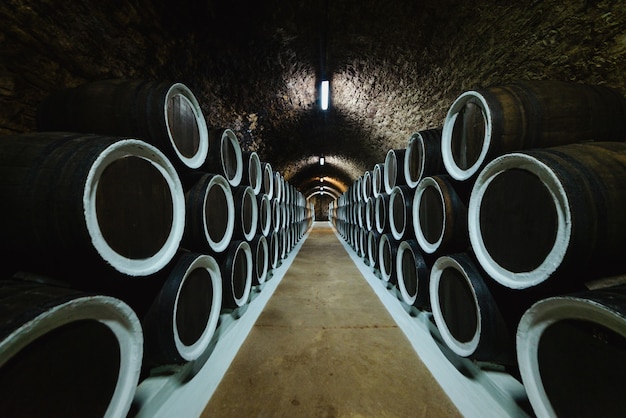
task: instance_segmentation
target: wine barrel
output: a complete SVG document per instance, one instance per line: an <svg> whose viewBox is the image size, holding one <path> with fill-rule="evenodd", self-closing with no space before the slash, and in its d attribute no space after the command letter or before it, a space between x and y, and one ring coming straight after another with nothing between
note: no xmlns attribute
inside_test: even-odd
<svg viewBox="0 0 626 418"><path fill-rule="evenodd" d="M467 221L467 207L468 199L461 198L457 192L457 187L465 187L446 175L426 176L420 181L416 189L412 206L412 217L415 236L422 250L428 254L438 254L453 253L466 250L469 245L469 239Z"/></svg>
<svg viewBox="0 0 626 418"><path fill-rule="evenodd" d="M511 362L513 345L512 330L507 325L496 300L476 263L465 252L438 257L431 269L429 283L429 293L433 316L445 344L457 355L483 361L506 364Z"/></svg>
<svg viewBox="0 0 626 418"><path fill-rule="evenodd" d="M380 239L381 234L374 230L368 232L367 251L367 255L369 262L369 266L373 269L379 269L378 259L380 258L378 256Z"/></svg>
<svg viewBox="0 0 626 418"><path fill-rule="evenodd" d="M623 377L626 373L626 288L622 286L550 297L537 302L522 316L517 331L517 356L520 373L529 400L536 415L540 417L595 416L621 416L626 409L626 400L623 395Z"/></svg>
<svg viewBox="0 0 626 418"><path fill-rule="evenodd" d="M590 142L509 154L497 158L485 167L477 177L471 196L468 211L468 225L471 244L481 265L492 278L505 286L520 289L537 286L547 281L560 285L626 271L626 259L622 256L626 250L626 219L624 212L626 201L626 143Z"/></svg>
<svg viewBox="0 0 626 418"><path fill-rule="evenodd" d="M403 185L406 184L403 172L404 162L406 151L406 149L391 149L387 152L384 164L383 179L385 193L390 194L395 186Z"/></svg>
<svg viewBox="0 0 626 418"><path fill-rule="evenodd" d="M370 195L365 202L365 221L364 226L367 231L373 230L375 226L374 226L376 214L375 204L376 200Z"/></svg>
<svg viewBox="0 0 626 418"><path fill-rule="evenodd" d="M390 231L389 214L389 195L385 193L381 193L376 197L375 206L375 221L374 223L376 231L380 234L386 233Z"/></svg>
<svg viewBox="0 0 626 418"><path fill-rule="evenodd" d="M0 247L8 263L15 263L23 270L29 270L53 276L58 275L77 283L85 282L84 271L112 271L131 276L147 276L162 269L176 254L184 231L185 205L181 182L175 169L163 153L153 146L140 140L85 134L44 132L5 136L0 141L0 199L6 204L0 205L0 228L3 232Z"/></svg>
<svg viewBox="0 0 626 418"><path fill-rule="evenodd" d="M395 268L397 273L398 288L399 288L402 300L408 305L417 307L421 309L430 309L429 296L429 282L430 270L427 265L417 241L412 239L400 241L396 257L396 264Z"/></svg>
<svg viewBox="0 0 626 418"><path fill-rule="evenodd" d="M395 240L400 241L405 238L412 238L414 233L413 220L413 203L415 190L406 185L394 187L390 195L389 202L389 221L391 232Z"/></svg>
<svg viewBox="0 0 626 418"><path fill-rule="evenodd" d="M177 168L197 169L205 160L209 149L208 130L204 116L197 100L188 87L183 84L142 80L124 80L117 79L92 82L58 91L49 96L40 104L37 114L38 129L42 131L63 131L134 137L152 144L164 153Z"/></svg>
<svg viewBox="0 0 626 418"><path fill-rule="evenodd" d="M252 285L259 285L265 283L268 275L270 261L269 246L266 237L262 234L257 234L250 243L252 258L253 271L252 280Z"/></svg>
<svg viewBox="0 0 626 418"><path fill-rule="evenodd" d="M263 194L258 196L257 195L258 213L258 232L262 234L267 237L269 235L272 225L272 211L271 200L267 194Z"/></svg>
<svg viewBox="0 0 626 418"><path fill-rule="evenodd" d="M219 262L222 280L222 306L225 308L235 309L243 306L247 304L249 299L252 283L252 255L250 246L248 242L239 240L233 240L229 245L226 251L220 257Z"/></svg>
<svg viewBox="0 0 626 418"><path fill-rule="evenodd" d="M233 187L240 185L243 177L243 162L242 151L236 135L231 129L217 128L213 128L209 130L208 140L209 138L209 150L206 159L199 169L201 171L214 174L218 174L224 177L229 183Z"/></svg>
<svg viewBox="0 0 626 418"><path fill-rule="evenodd" d="M383 180L384 170L384 163L379 163L374 165L371 176L372 192L373 197L376 198L384 191L384 184Z"/></svg>
<svg viewBox="0 0 626 418"><path fill-rule="evenodd" d="M380 235L378 256L379 260L378 264L382 280L391 284L397 284L397 279L396 262L399 243L392 237L394 236L390 233Z"/></svg>
<svg viewBox="0 0 626 418"><path fill-rule="evenodd" d="M484 88L464 92L456 99L449 109L443 125L441 151L444 164L448 173L457 180L466 180L477 174L482 167L497 156L520 150L557 146L584 141L624 141L626 137L626 99L617 91L608 87L550 80L534 80Z"/></svg>
<svg viewBox="0 0 626 418"><path fill-rule="evenodd" d="M446 173L441 154L441 139L442 129L438 128L419 131L410 136L404 159L404 175L406 184L412 188L416 188L421 179L425 177L442 174Z"/></svg>
<svg viewBox="0 0 626 418"><path fill-rule="evenodd" d="M250 242L254 237L256 233L258 221L258 207L253 188L250 186L237 186L232 189L235 212L235 225L233 237L236 239L243 239Z"/></svg>
<svg viewBox="0 0 626 418"><path fill-rule="evenodd" d="M262 174L262 182L261 193L262 193L268 196L268 198L272 199L274 194L274 183L273 178L274 176L272 168L270 164L266 162L261 162Z"/></svg>
<svg viewBox="0 0 626 418"><path fill-rule="evenodd" d="M143 352L143 336L139 319L128 305L114 297L84 293L71 289L18 280L2 280L0 284L0 377L2 392L0 399L0 415L6 417L44 417L90 416L121 417L126 416L131 406L139 379Z"/></svg>
<svg viewBox="0 0 626 418"><path fill-rule="evenodd" d="M263 178L261 164L258 154L253 151L251 152L243 152L242 154L243 168L242 179L242 184L251 186L255 195L259 195L261 191Z"/></svg>
<svg viewBox="0 0 626 418"><path fill-rule="evenodd" d="M235 215L234 200L231 187L226 179L219 174L199 173L200 177L195 180L193 186L186 192L185 197L187 208L187 213L185 231L182 241L182 246L190 251L202 253L220 253L226 250L234 234Z"/></svg>
<svg viewBox="0 0 626 418"><path fill-rule="evenodd" d="M268 245L270 261L270 265L272 269L278 268L280 264L280 245L279 240L280 238L277 231L272 231L268 236Z"/></svg>
<svg viewBox="0 0 626 418"><path fill-rule="evenodd" d="M198 359L207 349L212 339L217 326L222 304L222 283L220 269L215 259L211 256L194 253L182 253L177 259L167 276L158 294L142 319L145 339L145 365L154 367L169 364L181 364Z"/></svg>

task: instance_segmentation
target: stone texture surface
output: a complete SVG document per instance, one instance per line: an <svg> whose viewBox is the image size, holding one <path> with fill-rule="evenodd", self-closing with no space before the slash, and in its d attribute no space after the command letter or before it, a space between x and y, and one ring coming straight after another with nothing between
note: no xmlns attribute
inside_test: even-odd
<svg viewBox="0 0 626 418"><path fill-rule="evenodd" d="M408 341L351 260L329 226L315 226L258 319L203 413L205 417L453 417L460 415L419 358Z"/></svg>
<svg viewBox="0 0 626 418"><path fill-rule="evenodd" d="M318 189L320 176L333 179L332 188L342 191L377 162L382 162L388 149L404 147L411 132L440 126L452 101L466 89L524 79L556 79L610 85L626 93L626 3L616 0L535 1L483 0L472 2L453 0L382 0L254 1L134 0L57 2L50 0L6 0L0 7L0 134L35 130L36 107L43 97L57 89L104 78L146 78L185 82L198 97L209 125L235 129L243 147L255 151L307 195ZM325 113L318 109L317 86L323 74L332 81L331 109ZM324 154L328 163L320 168L317 157Z"/></svg>

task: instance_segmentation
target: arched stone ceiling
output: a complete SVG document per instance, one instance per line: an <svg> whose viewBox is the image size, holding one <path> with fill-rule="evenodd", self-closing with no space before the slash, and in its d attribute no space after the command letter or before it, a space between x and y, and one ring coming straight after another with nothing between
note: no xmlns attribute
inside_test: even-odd
<svg viewBox="0 0 626 418"><path fill-rule="evenodd" d="M204 0L118 0L110 2L79 0L65 4L51 0L6 0L0 6L0 133L34 131L36 106L48 94L60 88L106 78L141 78L179 81L187 84L198 98L210 126L233 128L245 150L254 150L303 193L316 193L324 176L326 185L339 193L384 157L389 148L403 148L412 132L441 126L450 103L466 89L524 79L557 79L609 85L626 92L626 3L616 0L528 1L482 0L471 2L456 0L292 0ZM331 82L331 107L326 112L319 109L318 86L323 75ZM323 154L327 164L318 164Z"/></svg>

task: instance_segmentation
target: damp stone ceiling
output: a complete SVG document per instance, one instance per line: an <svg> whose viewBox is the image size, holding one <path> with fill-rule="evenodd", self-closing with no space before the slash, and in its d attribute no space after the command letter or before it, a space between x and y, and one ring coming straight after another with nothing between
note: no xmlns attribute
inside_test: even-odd
<svg viewBox="0 0 626 418"><path fill-rule="evenodd" d="M518 80L553 79L608 85L626 93L626 2L603 0L470 1L452 0L227 0L133 0L74 0L68 3L51 0L3 0L0 9L0 135L34 131L36 110L42 99L55 90L97 80L116 78L161 80L185 83L197 97L210 127L230 128L236 133L244 150L253 150L308 197L319 189L321 176L335 197L375 164L383 161L389 148L404 148L411 133L441 126L451 102L465 90ZM330 109L320 110L319 85L322 77L331 81ZM325 156L326 165L320 167L319 156Z"/></svg>

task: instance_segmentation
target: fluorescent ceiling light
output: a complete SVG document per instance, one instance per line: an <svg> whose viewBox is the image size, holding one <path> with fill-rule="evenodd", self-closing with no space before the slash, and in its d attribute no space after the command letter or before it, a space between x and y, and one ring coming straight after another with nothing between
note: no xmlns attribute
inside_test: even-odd
<svg viewBox="0 0 626 418"><path fill-rule="evenodd" d="M321 109L323 110L327 110L329 105L329 80L325 80L321 82Z"/></svg>

